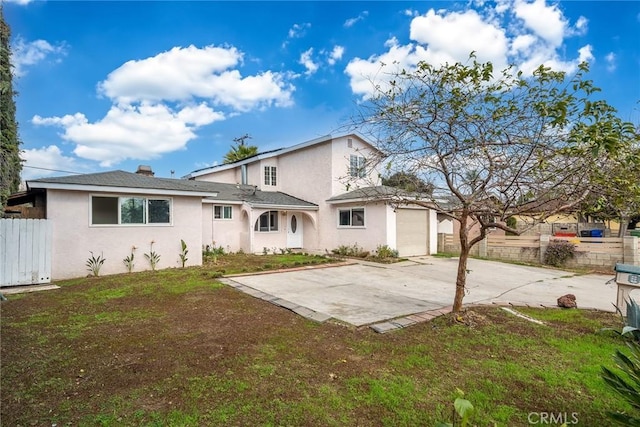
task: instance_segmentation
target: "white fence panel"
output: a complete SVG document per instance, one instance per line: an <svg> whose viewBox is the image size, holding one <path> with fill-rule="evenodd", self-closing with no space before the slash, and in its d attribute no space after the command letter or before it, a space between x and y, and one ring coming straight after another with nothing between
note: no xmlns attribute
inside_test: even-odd
<svg viewBox="0 0 640 427"><path fill-rule="evenodd" d="M12 286L49 283L51 278L52 226L50 220L38 219L0 219L0 286Z"/></svg>

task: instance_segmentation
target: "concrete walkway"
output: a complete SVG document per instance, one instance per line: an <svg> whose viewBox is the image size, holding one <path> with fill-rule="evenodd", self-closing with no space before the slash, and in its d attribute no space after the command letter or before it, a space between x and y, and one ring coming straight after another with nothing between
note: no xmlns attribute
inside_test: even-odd
<svg viewBox="0 0 640 427"><path fill-rule="evenodd" d="M332 318L357 326L368 325L379 332L384 332L427 320L450 311L455 291L455 282L458 260L454 258L418 257L400 263L382 264L363 262L327 268L309 268L265 274L238 276L222 280L227 284L252 295L282 306L313 320L322 322ZM580 275L564 271L471 259L468 268L466 304L489 304L555 307L557 298L568 293L576 295L578 307L610 311L615 311L616 286L613 275Z"/></svg>

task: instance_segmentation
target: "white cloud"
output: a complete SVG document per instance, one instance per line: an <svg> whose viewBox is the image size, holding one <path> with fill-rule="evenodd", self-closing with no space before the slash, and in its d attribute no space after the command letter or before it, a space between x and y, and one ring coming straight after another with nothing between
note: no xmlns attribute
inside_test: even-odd
<svg viewBox="0 0 640 427"><path fill-rule="evenodd" d="M607 71L612 72L616 70L617 66L617 58L615 54L616 53L610 52L605 57Z"/></svg>
<svg viewBox="0 0 640 427"><path fill-rule="evenodd" d="M289 28L288 34L288 38L292 39L295 38L300 38L304 36L306 34L306 30L311 27L311 23L304 23L300 24L294 24L290 30Z"/></svg>
<svg viewBox="0 0 640 427"><path fill-rule="evenodd" d="M35 0L4 0L8 3L14 3L20 5L26 5L30 3Z"/></svg>
<svg viewBox="0 0 640 427"><path fill-rule="evenodd" d="M64 156L60 148L54 145L49 146L36 149L30 149L22 150L21 157L25 161L21 176L22 180L28 180L53 175L59 173L55 171L76 171L79 167L75 158Z"/></svg>
<svg viewBox="0 0 640 427"><path fill-rule="evenodd" d="M547 6L545 0L536 0L531 3L521 0L516 0L514 7L515 16L522 20L525 26L552 46L557 47L561 45L566 31L568 27L568 22L557 5Z"/></svg>
<svg viewBox="0 0 640 427"><path fill-rule="evenodd" d="M152 159L173 151L184 149L189 141L196 137L195 130L199 127L224 118L222 114L215 112L203 104L192 107L186 107L176 113L172 111L163 104L143 104L139 106L112 106L104 118L91 124L82 113L60 117L43 118L35 116L32 122L37 125L55 125L63 128L62 139L77 144L74 152L78 157L98 161L102 167L109 167L125 159Z"/></svg>
<svg viewBox="0 0 640 427"><path fill-rule="evenodd" d="M352 92L367 98L371 93L375 84L389 80L389 73L399 69L411 70L420 60L436 66L444 63L467 62L470 53L474 51L478 62L492 62L496 73L511 65L526 73L531 72L542 64L567 73L574 72L581 61L593 61L591 45L586 45L577 50L576 56L565 58L564 39L586 34L588 25L586 18L580 17L573 27L556 4L547 5L545 0L536 0L529 2L522 0L502 0L491 3L479 1L469 3L469 7L475 5L476 9L469 8L463 11L454 11L430 9L425 14L412 18L409 35L410 43L400 45L395 37L385 42L386 52L373 55L366 59L358 58L351 59L344 72L349 76Z"/></svg>
<svg viewBox="0 0 640 427"><path fill-rule="evenodd" d="M576 22L575 27L575 34L579 35L583 35L587 33L588 29L588 21L585 17L581 16L580 16Z"/></svg>
<svg viewBox="0 0 640 427"><path fill-rule="evenodd" d="M293 74L265 71L254 75L242 76L237 68L242 64L243 54L233 47L221 47L209 46L202 48L191 46L185 48L177 47L149 58L129 61L110 73L105 80L97 85L98 92L112 100L113 104L103 119L90 122L82 112L60 117L46 117L34 116L32 121L34 125L55 126L62 128L61 137L75 145L74 153L79 157L100 162L102 167L110 167L126 159L148 160L186 147L187 143L197 137L196 133L199 128L254 109L262 109L272 106L288 106L292 104L292 93L296 88L289 82L294 78Z"/></svg>
<svg viewBox="0 0 640 427"><path fill-rule="evenodd" d="M298 63L302 65L306 68L305 75L309 76L315 73L319 69L319 64L315 63L312 58L313 52L313 48L309 48L309 49L301 54Z"/></svg>
<svg viewBox="0 0 640 427"><path fill-rule="evenodd" d="M330 65L334 65L337 61L341 60L344 54L345 50L344 46L336 45L329 54L327 61Z"/></svg>
<svg viewBox="0 0 640 427"><path fill-rule="evenodd" d="M470 52L475 51L478 59L483 62L491 61L496 65L506 64L504 59L508 49L507 39L504 30L485 20L474 10L462 12L437 13L432 9L425 15L414 18L411 23L410 30L410 38L426 46L430 56L436 58L446 57L448 61L463 62L468 59Z"/></svg>
<svg viewBox="0 0 640 427"><path fill-rule="evenodd" d="M358 22L364 20L368 15L368 11L362 11L357 17L348 19L344 22L343 26L346 28L350 28Z"/></svg>
<svg viewBox="0 0 640 427"><path fill-rule="evenodd" d="M26 74L26 69L43 61L49 57L55 61L59 61L61 56L66 55L67 48L64 43L52 44L45 40L37 40L29 42L20 37L17 37L12 47L12 63L14 67L13 73L16 77L20 77Z"/></svg>
<svg viewBox="0 0 640 427"><path fill-rule="evenodd" d="M186 48L176 47L168 51L146 59L129 61L109 74L106 80L97 85L99 92L119 103L129 103L147 101L187 101L197 97L207 99L215 105L227 106L242 111L247 111L265 104L287 105L291 103L291 87L285 84L283 76L279 73L267 72L254 76L242 77L238 70L232 68L241 64L243 55L235 47L221 47L209 46L202 48L190 46Z"/></svg>
<svg viewBox="0 0 640 427"><path fill-rule="evenodd" d="M578 50L579 56L577 61L578 63L587 62L592 62L594 58L593 54L592 53L592 46L590 45L585 45Z"/></svg>

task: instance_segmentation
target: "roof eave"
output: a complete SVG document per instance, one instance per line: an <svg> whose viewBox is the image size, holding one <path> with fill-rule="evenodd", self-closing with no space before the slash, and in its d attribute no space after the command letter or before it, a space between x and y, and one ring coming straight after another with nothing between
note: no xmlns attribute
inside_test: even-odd
<svg viewBox="0 0 640 427"><path fill-rule="evenodd" d="M109 193L144 194L171 196L208 197L216 197L219 192L196 191L184 190L173 190L149 188L91 185L83 184L73 184L51 183L36 181L27 182L28 188L37 188L72 191L79 191Z"/></svg>

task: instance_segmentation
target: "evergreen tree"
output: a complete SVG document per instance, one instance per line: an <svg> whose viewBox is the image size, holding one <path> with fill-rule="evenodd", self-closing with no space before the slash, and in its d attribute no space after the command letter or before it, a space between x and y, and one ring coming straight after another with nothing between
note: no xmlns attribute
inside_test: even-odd
<svg viewBox="0 0 640 427"><path fill-rule="evenodd" d="M4 18L3 11L0 4L0 216L4 211L7 199L10 194L17 191L19 187L22 164L20 157L20 141L18 135L18 128L15 116L16 108L15 104L12 77L11 53L9 44L10 38L10 29Z"/></svg>

